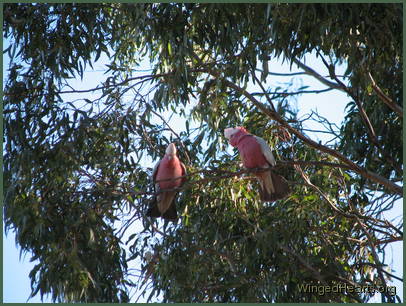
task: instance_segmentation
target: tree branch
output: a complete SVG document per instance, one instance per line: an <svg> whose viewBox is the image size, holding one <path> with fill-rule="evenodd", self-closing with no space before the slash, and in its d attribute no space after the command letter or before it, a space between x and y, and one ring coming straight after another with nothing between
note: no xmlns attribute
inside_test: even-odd
<svg viewBox="0 0 406 306"><path fill-rule="evenodd" d="M187 247L190 249L193 249L216 255L220 257L221 258L225 259L228 263L232 272L235 273L237 272L236 267L235 269L236 264L234 260L230 255L225 253L226 252L221 252L214 249L201 247L197 246L193 246L188 245Z"/></svg>
<svg viewBox="0 0 406 306"><path fill-rule="evenodd" d="M150 111L160 118L172 133L178 138L181 145L184 151L185 155L187 159L187 164L190 164L191 162L188 152L188 150L181 139L179 135L176 133L165 119L165 118L158 113L151 109Z"/></svg>
<svg viewBox="0 0 406 306"><path fill-rule="evenodd" d="M327 89L317 90L305 90L293 92L267 92L266 94L264 93L252 93L252 95L257 96L269 94L276 95L285 96L289 96L296 95L313 93L314 94L318 94L326 92L333 90L332 88L325 88Z"/></svg>
<svg viewBox="0 0 406 306"><path fill-rule="evenodd" d="M365 110L362 105L358 98L355 95L352 90L345 85L341 80L339 80L335 73L335 69L334 66L329 64L320 53L319 51L318 53L322 60L324 64L329 71L330 75L331 78L334 79L344 92L353 99L358 109L362 120L367 128L368 133L370 140L375 146L379 148L378 140L374 129Z"/></svg>
<svg viewBox="0 0 406 306"><path fill-rule="evenodd" d="M355 263L354 266L358 266L367 265L375 268L380 270L384 273L388 275L388 276L396 279L402 282L403 282L403 278L399 277L396 276L388 272L381 268L383 266L379 266L375 264L368 262L358 262L360 263Z"/></svg>
<svg viewBox="0 0 406 306"><path fill-rule="evenodd" d="M314 274L314 275L322 284L327 285L327 284L322 274L314 268L308 263L303 259L303 256L299 255L294 252L289 248L285 246L278 243L278 247L287 253L295 257L301 264L303 266Z"/></svg>
<svg viewBox="0 0 406 306"><path fill-rule="evenodd" d="M370 245L371 253L372 251L372 256L374 260L376 265L381 267L382 265L377 254L375 250L375 245L374 243L371 235L367 229L365 224L356 216L356 219L362 230L363 230L367 237L367 239ZM381 285L385 287L386 288L387 287L385 279L381 269L377 269L378 275L382 283ZM385 291L381 294L383 294L390 300L391 298L385 289Z"/></svg>
<svg viewBox="0 0 406 306"><path fill-rule="evenodd" d="M390 108L394 111L401 117L403 118L403 108L398 105L392 101L389 97L385 95L379 86L377 85L370 72L367 72L368 76L372 84L372 87L380 99Z"/></svg>
<svg viewBox="0 0 406 306"><path fill-rule="evenodd" d="M298 59L294 58L293 57L292 61L297 64L298 67L302 69L306 72L306 74L310 75L314 77L322 83L327 86L331 88L340 90L345 92L345 90L338 84L330 81L325 78L319 74L311 68L300 62Z"/></svg>

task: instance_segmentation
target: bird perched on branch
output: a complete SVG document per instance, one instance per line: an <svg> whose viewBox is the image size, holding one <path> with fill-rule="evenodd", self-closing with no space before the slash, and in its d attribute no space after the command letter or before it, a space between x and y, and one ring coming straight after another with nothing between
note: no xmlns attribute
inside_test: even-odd
<svg viewBox="0 0 406 306"><path fill-rule="evenodd" d="M268 168L271 166L275 166L276 162L268 144L267 144L265 140L259 137L248 133L244 127L236 127L234 128L227 128L224 130L224 134L232 146L238 148L244 167L248 169L257 168ZM262 201L273 201L281 199L287 196L290 191L287 181L281 176L275 173L270 169L267 171L259 171L254 173L260 185L260 197Z"/></svg>
<svg viewBox="0 0 406 306"><path fill-rule="evenodd" d="M182 176L186 175L186 169L183 163L179 159L176 154L177 152L176 146L171 142L166 149L165 155L155 166L153 170L152 177L155 189L157 193L146 214L147 216L154 217L161 217L165 219L173 221L178 218L175 203L175 198L179 190L170 190L182 186L185 181L185 177L179 178Z"/></svg>

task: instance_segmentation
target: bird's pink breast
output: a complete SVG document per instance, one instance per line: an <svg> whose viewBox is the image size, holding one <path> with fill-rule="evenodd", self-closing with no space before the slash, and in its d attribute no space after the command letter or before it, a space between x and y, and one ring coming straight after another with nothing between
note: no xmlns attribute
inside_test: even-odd
<svg viewBox="0 0 406 306"><path fill-rule="evenodd" d="M244 167L249 168L254 168L266 166L268 165L267 161L264 155L263 155L261 146L253 136L248 136L241 138L237 145Z"/></svg>
<svg viewBox="0 0 406 306"><path fill-rule="evenodd" d="M182 168L179 160L176 156L170 159L168 156L165 156L160 163L158 171L156 175L155 181L171 179L182 176ZM181 179L177 179L175 180L171 180L159 182L160 189L172 188L181 186Z"/></svg>

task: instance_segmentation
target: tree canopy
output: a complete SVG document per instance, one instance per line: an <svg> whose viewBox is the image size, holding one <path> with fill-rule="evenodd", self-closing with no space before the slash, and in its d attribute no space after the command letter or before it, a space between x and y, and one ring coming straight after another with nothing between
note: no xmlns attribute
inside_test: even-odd
<svg viewBox="0 0 406 306"><path fill-rule="evenodd" d="M157 296L168 302L362 302L371 298L370 292L346 291L323 294L298 290L301 285L326 285L369 286L388 289L391 277L402 280L402 275L391 273L386 255L387 246L403 239L402 220L387 220L384 215L403 194L402 131L403 122L402 53L402 4L179 4L126 4L122 3L74 4L15 3L4 5L3 35L7 43L5 53L10 59L4 90L4 216L6 230L15 230L17 242L23 251L31 252L38 263L30 273L32 294L50 294L54 301L83 302L128 302L133 292L149 292L148 301ZM272 203L261 203L249 171L240 168L238 154L228 154L222 131L226 128L241 125L267 140L277 157L276 171L288 180L293 191L288 198ZM283 61L320 81L326 89L344 92L349 97L344 120L339 128L316 114L301 119L293 103L303 95L316 93L304 89L292 92L290 83L275 89L271 84L272 62ZM146 210L155 192L150 181L151 161L160 160L169 142L176 142L181 159L188 169L187 182L180 191L177 204L181 217L177 223L165 223L145 217ZM105 81L93 88L79 90L71 85L73 79L82 77L102 57L108 58ZM304 127L310 121L321 123L332 140L323 142L314 140ZM329 75L322 75L304 61L312 53L328 69ZM179 134L165 118L169 112L183 120L185 128ZM400 301L387 290L383 290L382 301ZM136 261L141 262L141 271L135 271L131 266ZM151 71L140 71L144 62L150 63ZM345 74L337 74L338 65L346 65ZM134 223L139 224L137 231L128 233ZM77 99L66 98L68 94L76 94Z"/></svg>

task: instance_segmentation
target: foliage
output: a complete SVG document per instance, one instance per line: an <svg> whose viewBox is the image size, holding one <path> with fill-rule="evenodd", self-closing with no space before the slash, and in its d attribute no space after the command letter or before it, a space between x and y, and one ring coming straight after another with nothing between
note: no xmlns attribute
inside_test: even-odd
<svg viewBox="0 0 406 306"><path fill-rule="evenodd" d="M303 284L389 285L389 277L394 275L385 270L384 256L387 244L404 239L401 224L392 224L382 216L402 194L402 47L402 4L29 4L5 4L3 32L9 44L5 51L11 60L4 90L4 208L6 229L14 231L22 251L31 252L39 262L30 274L33 295L50 293L55 301L82 302L128 302L132 288L143 294L150 290L149 301L157 294L169 302L340 302L368 301L370 294L341 292L328 295L299 292L298 287ZM290 197L277 203L260 203L255 191L257 187L249 172L240 170L237 155L227 153L222 131L225 127L243 125L272 144L278 160L277 171L291 183L293 191ZM296 65L331 89L345 92L350 100L341 130L314 114L305 119L298 118L293 101L307 91L286 83L284 88L272 88L270 64L277 59ZM145 209L154 193L149 180L149 161L159 160L169 142L175 142L190 174L176 204L183 217L177 224L164 224L144 218ZM73 78L84 77L86 70L103 56L109 57L106 80L96 88L79 91L70 85ZM317 143L308 136L303 126L311 120L324 124L334 143ZM314 53L330 72L327 78L304 64L305 55ZM185 129L177 134L166 117L169 112L185 121ZM128 265L137 260L142 262L142 275L136 275ZM142 75L137 67L148 59L153 70ZM343 63L348 67L344 75L336 75L336 67ZM143 225L136 233L127 233L133 223ZM395 297L382 293L382 300L395 301ZM68 98L67 94L83 94L79 100ZM92 92L92 100L83 96Z"/></svg>

